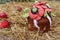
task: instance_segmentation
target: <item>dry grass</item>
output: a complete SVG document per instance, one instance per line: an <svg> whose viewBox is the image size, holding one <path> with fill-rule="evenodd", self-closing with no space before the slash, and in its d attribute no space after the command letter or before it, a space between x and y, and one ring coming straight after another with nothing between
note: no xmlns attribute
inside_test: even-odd
<svg viewBox="0 0 60 40"><path fill-rule="evenodd" d="M0 40L45 40L49 40L44 33L41 37L40 35L37 37L33 38L34 35L36 35L36 31L34 31L32 32L27 29L27 24L25 24L24 19L22 16L23 14L23 10L20 12L16 11L14 7L15 5L19 5L20 6L24 9L24 8L29 7L33 4L31 3L25 3L27 2L21 3L22 2L18 3L12 3L0 4L0 10L1 8L0 12L1 10L5 10L7 13L8 17L7 21L8 19L11 23L10 28L2 29L0 29ZM53 12L54 13L58 16L54 17L53 18L53 22L51 27L51 31L48 32L48 33L51 37L52 40L60 40L60 13L59 15L60 11L60 2L47 2L51 5ZM36 39L36 38L37 38L38 39Z"/></svg>

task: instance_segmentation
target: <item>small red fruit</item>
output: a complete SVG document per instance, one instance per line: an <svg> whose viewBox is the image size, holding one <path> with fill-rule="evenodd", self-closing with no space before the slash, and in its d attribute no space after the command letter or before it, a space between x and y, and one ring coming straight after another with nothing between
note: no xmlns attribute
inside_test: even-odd
<svg viewBox="0 0 60 40"><path fill-rule="evenodd" d="M2 12L4 11L0 12L0 18L7 18L7 16L6 12Z"/></svg>
<svg viewBox="0 0 60 40"><path fill-rule="evenodd" d="M22 9L20 6L16 6L16 9L17 11L21 11Z"/></svg>
<svg viewBox="0 0 60 40"><path fill-rule="evenodd" d="M10 26L10 22L9 22L6 20L2 21L0 24L0 28L6 28Z"/></svg>

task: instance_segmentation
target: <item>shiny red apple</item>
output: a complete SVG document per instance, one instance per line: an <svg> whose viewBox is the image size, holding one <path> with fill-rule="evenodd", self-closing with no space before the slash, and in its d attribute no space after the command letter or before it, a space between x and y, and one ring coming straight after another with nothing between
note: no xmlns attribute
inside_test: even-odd
<svg viewBox="0 0 60 40"><path fill-rule="evenodd" d="M0 18L7 18L7 16L6 12L2 11L1 13L0 11Z"/></svg>
<svg viewBox="0 0 60 40"><path fill-rule="evenodd" d="M0 28L6 28L10 26L10 22L6 20L3 20L0 24Z"/></svg>

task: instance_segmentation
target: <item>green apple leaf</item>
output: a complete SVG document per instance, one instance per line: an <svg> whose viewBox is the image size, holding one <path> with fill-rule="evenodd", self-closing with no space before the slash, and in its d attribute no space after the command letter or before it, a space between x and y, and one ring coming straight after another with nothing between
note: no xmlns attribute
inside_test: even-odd
<svg viewBox="0 0 60 40"><path fill-rule="evenodd" d="M24 9L24 13L23 17L26 18L29 16L28 13L29 8L25 8L27 9Z"/></svg>
<svg viewBox="0 0 60 40"><path fill-rule="evenodd" d="M45 17L47 17L48 13L47 15L47 11L45 11L44 16Z"/></svg>
<svg viewBox="0 0 60 40"><path fill-rule="evenodd" d="M51 13L51 16L55 17L56 15L53 13Z"/></svg>

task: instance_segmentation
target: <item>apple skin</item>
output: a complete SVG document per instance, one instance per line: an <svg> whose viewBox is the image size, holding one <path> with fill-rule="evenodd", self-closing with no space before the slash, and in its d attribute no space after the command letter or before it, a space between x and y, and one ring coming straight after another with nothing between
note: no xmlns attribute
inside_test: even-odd
<svg viewBox="0 0 60 40"><path fill-rule="evenodd" d="M0 11L0 18L7 18L7 16L6 12L2 11L1 13Z"/></svg>
<svg viewBox="0 0 60 40"><path fill-rule="evenodd" d="M16 10L20 12L21 12L22 8L20 6L16 6Z"/></svg>
<svg viewBox="0 0 60 40"><path fill-rule="evenodd" d="M8 28L10 26L10 22L6 20L3 20L0 24L0 28Z"/></svg>

